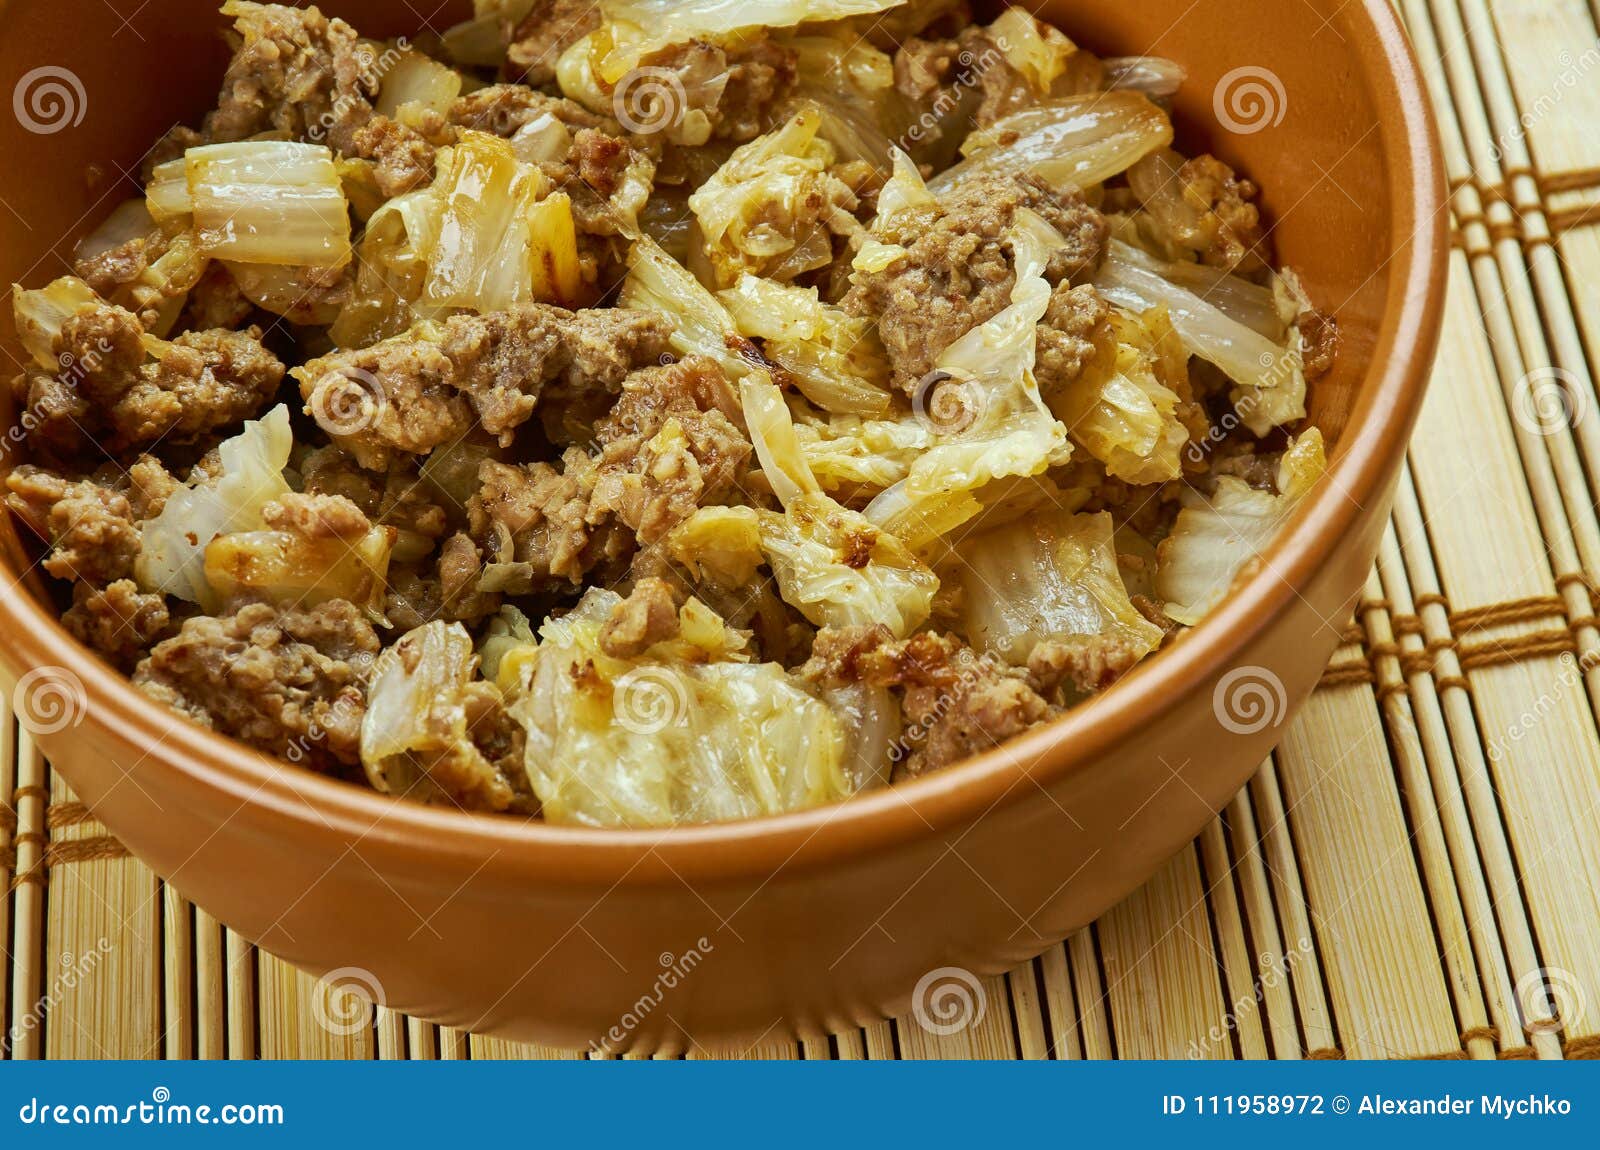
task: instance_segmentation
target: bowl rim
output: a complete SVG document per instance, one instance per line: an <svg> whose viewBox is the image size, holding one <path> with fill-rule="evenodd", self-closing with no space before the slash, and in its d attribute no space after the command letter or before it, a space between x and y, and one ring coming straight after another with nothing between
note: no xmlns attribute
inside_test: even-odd
<svg viewBox="0 0 1600 1150"><path fill-rule="evenodd" d="M0 627L12 636L5 659L14 668L62 667L78 677L90 702L83 720L126 745L148 748L134 769L168 774L163 792L207 791L212 802L238 801L230 820L288 837L361 845L364 862L398 872L447 877L484 871L592 885L599 889L792 873L888 850L913 839L946 833L1090 763L1207 684L1284 611L1338 544L1367 501L1384 497L1386 480L1403 454L1423 397L1443 318L1449 252L1443 160L1426 86L1390 0L1361 0L1343 15L1378 110L1384 155L1407 159L1389 166L1393 251L1403 266L1393 273L1394 289L1376 340L1363 397L1352 413L1331 474L1268 550L1262 570L1241 584L1221 607L1171 649L1140 666L1113 690L1038 729L941 773L808 811L715 825L649 830L591 829L440 809L389 797L282 762L184 720L143 695L69 636L50 610L15 581L0 598Z"/></svg>

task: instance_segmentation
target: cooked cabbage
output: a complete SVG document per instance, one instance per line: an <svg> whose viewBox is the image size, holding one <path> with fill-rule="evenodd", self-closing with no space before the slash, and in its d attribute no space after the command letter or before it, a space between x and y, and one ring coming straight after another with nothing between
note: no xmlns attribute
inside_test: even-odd
<svg viewBox="0 0 1600 1150"><path fill-rule="evenodd" d="M686 269L666 254L654 240L642 235L635 238L630 249L629 271L618 300L620 306L659 313L675 323L670 346L681 355L705 355L717 361L731 378L738 379L763 363L761 357L749 340L742 336L726 308Z"/></svg>
<svg viewBox="0 0 1600 1150"><path fill-rule="evenodd" d="M378 792L478 809L502 810L511 804L514 789L474 743L473 722L486 702L492 707L499 701L496 687L477 679L473 641L463 625L436 621L409 633L379 655L373 670L361 732L360 755L368 780Z"/></svg>
<svg viewBox="0 0 1600 1150"><path fill-rule="evenodd" d="M928 619L939 580L900 540L824 494L804 459L789 411L777 387L764 377L750 376L741 385L745 418L766 478L785 509L783 514L758 510L760 541L784 599L818 626L887 625L899 638L908 635Z"/></svg>
<svg viewBox="0 0 1600 1150"><path fill-rule="evenodd" d="M56 372L62 365L56 354L56 344L65 323L74 316L92 311L101 305L100 298L86 282L74 276L57 278L44 288L28 290L14 283L12 287L14 321L19 340L40 368Z"/></svg>
<svg viewBox="0 0 1600 1150"><path fill-rule="evenodd" d="M415 320L437 318L455 308L490 313L533 301L575 306L587 301L570 200L564 192L552 191L550 181L539 169L519 161L510 142L481 132L463 131L456 146L439 150L434 184L391 200L371 218L361 249L362 272L357 284L357 300L341 315L331 334L340 347L362 347L405 330Z"/></svg>
<svg viewBox="0 0 1600 1150"><path fill-rule="evenodd" d="M135 578L143 590L162 593L215 610L222 604L207 575L206 552L213 539L231 533L265 530L262 509L291 490L283 472L294 443L287 406L279 404L258 421L246 421L242 433L219 444L221 467L216 477L205 477L170 496L158 517L140 524L143 546L135 565Z"/></svg>
<svg viewBox="0 0 1600 1150"><path fill-rule="evenodd" d="M317 144L260 140L189 148L183 159L158 166L147 194L147 205L155 221L190 215L202 254L242 263L340 268L351 259L349 203L331 149Z"/></svg>
<svg viewBox="0 0 1600 1150"><path fill-rule="evenodd" d="M444 114L462 93L463 79L460 73L416 51L401 51L383 76L376 111L404 123L415 126L420 115L428 112Z"/></svg>
<svg viewBox="0 0 1600 1150"><path fill-rule="evenodd" d="M668 538L668 548L674 559L688 570L697 579L710 579L726 587L744 587L750 583L763 563L759 514L753 507L701 507L687 520L674 529Z"/></svg>
<svg viewBox="0 0 1600 1150"><path fill-rule="evenodd" d="M647 827L730 821L803 809L849 797L862 782L848 724L779 665L656 656L654 649L635 661L611 658L599 648L600 631L621 600L614 592L592 588L572 612L544 624L536 657L529 662L511 713L527 730L526 762L529 779L550 823L618 827Z"/></svg>
<svg viewBox="0 0 1600 1150"><path fill-rule="evenodd" d="M906 478L918 456L935 445L938 437L928 423L910 415L897 419L864 419L858 416L836 415L825 419L803 414L796 418L795 430L803 456L822 489L840 498L841 494L879 493Z"/></svg>
<svg viewBox="0 0 1600 1150"><path fill-rule="evenodd" d="M388 568L398 533L393 527L373 526L355 540L335 537L308 538L296 532L282 530L238 531L218 536L204 549L204 573L214 601L224 601L244 593L278 604L316 605L340 598L362 606L374 621L386 624L385 607Z"/></svg>
<svg viewBox="0 0 1600 1150"><path fill-rule="evenodd" d="M730 157L687 201L696 217L717 287L730 287L745 273L784 282L832 263L834 235L849 235L860 227L851 213L858 202L852 189L830 171L837 157L833 145L819 135L824 117L815 109L803 109L778 128L736 149Z"/></svg>
<svg viewBox="0 0 1600 1150"><path fill-rule="evenodd" d="M1159 309L1142 320L1115 313L1111 322L1116 348L1106 363L1093 363L1048 399L1052 410L1066 425L1074 440L1105 465L1107 474L1135 485L1154 485L1179 478L1183 470L1183 450L1190 440L1190 432L1179 416L1180 395L1165 384L1163 377L1176 381L1187 376L1187 353Z"/></svg>
<svg viewBox="0 0 1600 1150"><path fill-rule="evenodd" d="M1181 64L1166 58L1149 56L1110 57L1103 61L1109 89L1139 91L1154 101L1168 100L1176 94L1187 78L1187 72Z"/></svg>
<svg viewBox="0 0 1600 1150"><path fill-rule="evenodd" d="M986 29L988 37L1001 51L1007 64L1026 80L1035 93L1041 96L1049 94L1054 84L1066 71L1070 60L1078 51L1077 46L1058 29L1041 21L1021 7L1011 7L1002 12Z"/></svg>
<svg viewBox="0 0 1600 1150"><path fill-rule="evenodd" d="M1141 313L1165 306L1174 327L1191 353L1213 364L1238 386L1232 397L1241 420L1257 437L1305 417L1306 388L1300 332L1284 322L1288 342L1279 343L1229 316L1219 308L1163 275L1166 265L1128 244L1115 240L1094 284L1104 297L1117 306ZM1296 294L1291 282L1280 277L1282 306L1292 319L1307 303Z"/></svg>
<svg viewBox="0 0 1600 1150"><path fill-rule="evenodd" d="M1144 617L1133 604L1120 574L1111 515L1049 512L1032 515L1025 521L971 538L959 548L965 634L977 648L1023 666L1039 642L1092 638L1118 645L1135 661L1159 647L1164 632Z"/></svg>
<svg viewBox="0 0 1600 1150"><path fill-rule="evenodd" d="M886 413L894 402L890 386L891 371L874 325L865 317L851 315L839 307L821 302L817 289L796 287L748 275L718 295L744 336L763 339L763 358L785 370L803 396L827 412L868 416Z"/></svg>
<svg viewBox="0 0 1600 1150"><path fill-rule="evenodd" d="M1059 246L1059 235L1036 214L1023 209L1010 235L1017 266L1011 306L958 340L938 359L929 394L920 397L919 414L935 432L939 442L915 461L907 478L879 495L865 510L866 518L920 551L981 513L984 505L975 493L989 482L1013 476L1037 476L1068 459L1072 453L1067 431L1045 404L1033 375L1038 326L1049 305L1051 289L1043 274L1051 251Z"/></svg>
<svg viewBox="0 0 1600 1150"><path fill-rule="evenodd" d="M976 174L997 171L1030 171L1056 187L1092 188L1123 172L1145 156L1172 143L1173 129L1167 114L1137 91L1080 94L1048 101L1002 117L968 136L961 149L966 159L936 176L928 185L936 196Z"/></svg>
<svg viewBox="0 0 1600 1150"><path fill-rule="evenodd" d="M1180 624L1196 625L1226 597L1246 564L1260 559L1296 507L1327 469L1322 432L1312 427L1296 439L1281 460L1277 478L1278 494L1249 487L1243 480L1230 476L1221 476L1211 497L1188 489L1171 533L1159 546L1156 588L1168 615Z"/></svg>
<svg viewBox="0 0 1600 1150"><path fill-rule="evenodd" d="M609 49L596 61L595 70L607 85L615 84L651 55L673 45L698 40L724 40L757 28L788 28L805 23L872 15L900 6L906 0L601 0L601 10L608 24L603 30Z"/></svg>

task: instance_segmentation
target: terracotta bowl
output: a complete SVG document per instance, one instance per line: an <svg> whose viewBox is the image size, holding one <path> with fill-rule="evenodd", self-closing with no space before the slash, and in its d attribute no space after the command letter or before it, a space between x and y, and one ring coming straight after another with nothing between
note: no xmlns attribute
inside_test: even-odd
<svg viewBox="0 0 1600 1150"><path fill-rule="evenodd" d="M1103 697L1049 727L941 775L831 809L748 823L649 834L564 829L403 805L265 758L177 719L143 698L64 634L11 524L0 525L8 566L0 618L5 686L42 667L82 685L83 706L38 735L56 769L132 851L195 903L261 946L314 973L360 967L391 1007L454 1026L573 1048L599 1041L646 1047L836 1029L903 1010L921 976L946 966L988 975L1032 957L1113 906L1198 833L1257 768L1316 684L1372 563L1439 333L1447 248L1443 177L1429 108L1404 36L1387 0L1053 0L1040 11L1090 48L1109 54L1157 53L1182 61L1191 75L1179 101L1180 143L1217 152L1261 183L1281 254L1344 333L1338 370L1315 390L1315 417L1335 444L1333 472L1256 574L1207 623ZM144 148L176 121L194 122L212 103L225 61L214 0L161 0L122 25L105 5L15 0L0 5L0 82L9 87L43 66L68 69L82 86L67 114L0 115L0 281L37 285L63 272L73 241L128 194ZM373 0L333 0L324 6L374 37L416 33L410 7ZM433 16L437 28L460 17L463 1Z"/></svg>

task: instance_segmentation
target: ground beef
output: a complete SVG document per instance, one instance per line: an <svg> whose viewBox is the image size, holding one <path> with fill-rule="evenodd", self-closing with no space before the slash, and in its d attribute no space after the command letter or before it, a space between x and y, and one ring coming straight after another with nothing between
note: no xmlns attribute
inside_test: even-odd
<svg viewBox="0 0 1600 1150"><path fill-rule="evenodd" d="M825 629L817 634L811 658L800 673L821 688L836 688L860 683L894 688L901 699L905 728L895 769L895 782L936 771L991 749L1060 713L1028 684L1024 673L988 656L977 655L954 636L924 633L897 642L885 626Z"/></svg>
<svg viewBox="0 0 1600 1150"><path fill-rule="evenodd" d="M595 389L614 395L632 370L658 361L668 348L672 325L656 313L624 309L602 309L571 312L550 305L530 304L500 314L456 317L447 324L442 349L454 366L453 385L466 396L487 431L509 447L516 428L529 420L547 383L558 382L568 400L576 393Z"/></svg>
<svg viewBox="0 0 1600 1150"><path fill-rule="evenodd" d="M1226 163L1209 154L1186 160L1173 151L1152 155L1129 172L1129 185L1145 210L1138 221L1151 238L1171 251L1171 258L1192 259L1236 274L1253 275L1266 269L1271 255L1256 200L1258 189L1250 180L1239 177Z"/></svg>
<svg viewBox="0 0 1600 1150"><path fill-rule="evenodd" d="M502 600L498 594L481 592L477 589L483 574L483 562L478 547L468 535L458 533L445 540L436 555L416 564L391 567L385 612L396 633L408 632L436 620L475 624L499 611Z"/></svg>
<svg viewBox="0 0 1600 1150"><path fill-rule="evenodd" d="M143 544L135 522L133 506L126 494L91 479L73 481L31 465L21 465L7 477L9 507L53 548L42 563L46 571L57 578L80 581L98 588L130 576Z"/></svg>
<svg viewBox="0 0 1600 1150"><path fill-rule="evenodd" d="M146 280L152 265L167 253L171 240L167 235L158 231L146 236L137 236L98 254L74 259L74 270L101 298L127 304L144 327L153 329L157 326L172 295ZM192 327L237 327L236 321L188 325ZM202 290L198 284L191 295Z"/></svg>
<svg viewBox="0 0 1600 1150"><path fill-rule="evenodd" d="M352 154L374 162L373 176L384 199L391 199L430 184L434 179L437 147L417 131L386 116L374 114L354 134L351 141Z"/></svg>
<svg viewBox="0 0 1600 1150"><path fill-rule="evenodd" d="M191 720L280 757L322 769L359 763L360 726L365 710L365 686L381 643L361 608L341 599L306 609L251 603L236 605L220 617L202 616L187 620L177 635L158 644L136 668L133 679L136 688Z"/></svg>
<svg viewBox="0 0 1600 1150"><path fill-rule="evenodd" d="M237 3L235 30L243 40L226 72L217 108L207 116L202 133L207 142L234 142L267 132L284 133L288 138L323 143L346 155L360 155L355 136L372 115L382 69L376 48L362 44L356 31L341 19L328 20L316 7L299 8L275 4Z"/></svg>
<svg viewBox="0 0 1600 1150"><path fill-rule="evenodd" d="M1105 219L1075 192L1057 192L1033 176L994 174L967 179L939 204L896 214L884 238L907 248L908 254L881 272L857 274L843 304L851 313L876 318L899 387L912 395L946 349L976 326L992 318L1007 306L1015 281L1012 254L1004 238L1020 207L1038 212L1069 241L1050 261L1057 280L1085 274L1099 263L1110 231Z"/></svg>
<svg viewBox="0 0 1600 1150"><path fill-rule="evenodd" d="M62 623L71 634L124 672L131 672L152 645L166 636L172 624L170 613L163 595L140 592L134 580L122 579L102 589L80 581L74 589L74 604L62 615Z"/></svg>
<svg viewBox="0 0 1600 1150"><path fill-rule="evenodd" d="M259 329L188 332L163 345L158 358L150 358L143 343L144 330L137 317L121 307L103 304L65 320L53 347L62 368L55 376L31 369L13 387L18 399L33 414L28 440L59 457L100 454L96 448L115 455L159 441L175 446L192 444L225 427L255 415L276 392L284 374L284 365L261 345Z"/></svg>
<svg viewBox="0 0 1600 1150"><path fill-rule="evenodd" d="M574 101L540 92L519 84L499 84L482 88L458 98L447 112L446 121L457 127L484 132L504 138L511 138L524 126L541 115L548 115L572 129L599 129L615 136L621 129L615 120L589 111Z"/></svg>
<svg viewBox="0 0 1600 1150"><path fill-rule="evenodd" d="M261 511L263 521L269 529L295 534L309 541L334 540L359 541L372 530L372 524L361 508L344 496L292 493L268 503Z"/></svg>
<svg viewBox="0 0 1600 1150"><path fill-rule="evenodd" d="M1035 374L1042 394L1047 398L1076 380L1101 351L1108 348L1114 339L1109 323L1110 307L1091 285L1073 287L1064 282L1056 287L1043 320L1038 328Z"/></svg>
<svg viewBox="0 0 1600 1150"><path fill-rule="evenodd" d="M424 339L401 338L358 350L338 352L310 362L295 372L308 413L365 468L384 472L400 454L422 455L464 436L473 426L473 412L465 397L453 386L454 365L438 346Z"/></svg>
<svg viewBox="0 0 1600 1150"><path fill-rule="evenodd" d="M666 82L684 93L682 114L674 124L654 125L649 110L638 109L640 123L684 133L690 124L703 120L712 139L740 143L757 138L770 120L769 110L791 92L798 74L798 59L793 50L760 35L736 45L723 46L704 41L692 41L668 47L642 61L642 66L671 74Z"/></svg>
<svg viewBox="0 0 1600 1150"><path fill-rule="evenodd" d="M596 425L593 450L575 446L566 450L559 469L543 462L517 467L490 462L483 466L481 491L469 508L474 535L497 560L516 569L516 581L504 589L516 593L566 581L577 585L587 576L625 563L638 544L655 544L700 506L724 501L736 491L747 472L753 449L739 426L740 404L715 361L694 356L681 362L636 372L626 380L616 408Z"/></svg>
<svg viewBox="0 0 1600 1150"><path fill-rule="evenodd" d="M598 641L601 650L607 655L621 659L635 659L657 644L675 638L679 633L678 606L671 585L659 578L645 578L636 582L630 595L613 610L603 627Z"/></svg>
<svg viewBox="0 0 1600 1150"><path fill-rule="evenodd" d="M179 328L186 331L205 331L217 329L235 329L243 325L255 310L254 304L245 296L237 281L226 265L214 261L191 290L179 322ZM100 290L102 297L110 294Z"/></svg>
<svg viewBox="0 0 1600 1150"><path fill-rule="evenodd" d="M928 40L914 37L903 44L894 54L893 67L896 90L915 103L924 101L939 91L956 60L959 48L954 40Z"/></svg>
<svg viewBox="0 0 1600 1150"><path fill-rule="evenodd" d="M1028 660L1029 685L1042 697L1053 698L1063 686L1069 684L1084 694L1094 694L1106 690L1141 661L1147 650L1118 637L1104 634L1043 641L1036 646Z"/></svg>
<svg viewBox="0 0 1600 1150"><path fill-rule="evenodd" d="M1305 377L1308 383L1319 379L1331 370L1336 359L1338 346L1338 331L1336 322L1330 315L1317 311L1306 311L1297 318L1296 325L1302 339L1303 367Z"/></svg>
<svg viewBox="0 0 1600 1150"><path fill-rule="evenodd" d="M552 84L555 79L556 64L567 48L601 26L600 6L591 0L535 0L528 14L511 32L505 67L506 76L534 87Z"/></svg>

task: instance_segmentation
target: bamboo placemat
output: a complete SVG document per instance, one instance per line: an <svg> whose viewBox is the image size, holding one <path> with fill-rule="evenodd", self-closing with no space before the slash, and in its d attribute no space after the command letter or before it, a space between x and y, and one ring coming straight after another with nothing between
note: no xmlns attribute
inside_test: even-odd
<svg viewBox="0 0 1600 1150"><path fill-rule="evenodd" d="M1594 574L1600 572L1600 413L1593 386L1600 323L1600 0L1396 0L1417 44L1439 113L1453 195L1455 233L1446 339L1391 523L1355 622L1315 698L1247 789L1145 888L1060 947L982 986L983 1016L958 1034L938 1035L909 1018L804 1044L778 1042L690 1056L1078 1058L1596 1057L1600 1052L1600 649ZM379 1008L373 1013L249 945L168 889L104 832L5 713L0 721L0 935L8 967L0 986L1 1049L7 1057L335 1057L409 1059L577 1057L449 1031Z"/></svg>

